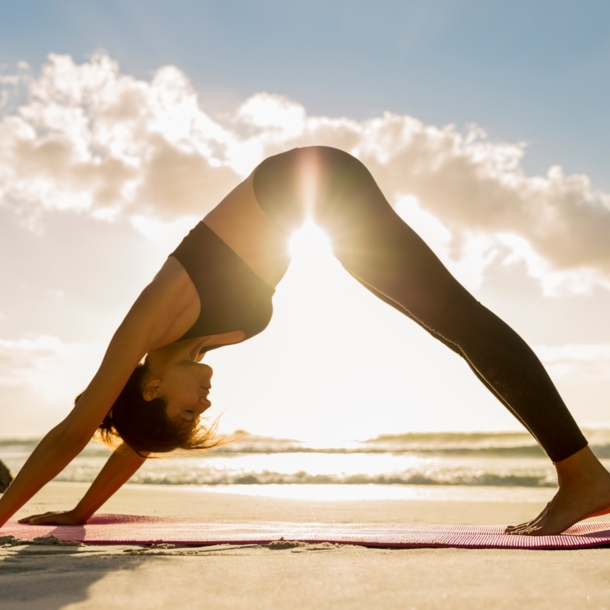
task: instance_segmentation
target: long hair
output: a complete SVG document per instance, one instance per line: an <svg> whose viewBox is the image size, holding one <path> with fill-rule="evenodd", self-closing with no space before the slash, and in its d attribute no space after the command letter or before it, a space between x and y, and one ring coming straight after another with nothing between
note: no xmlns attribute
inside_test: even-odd
<svg viewBox="0 0 610 610"><path fill-rule="evenodd" d="M96 432L94 438L113 448L124 442L138 454L144 457L143 453L167 453L178 449L187 450L199 450L210 449L228 441L216 434L217 422L206 428L197 421L193 424L179 420L170 419L166 412L167 402L162 398L156 398L150 401L145 400L143 396L143 388L148 371L145 360L136 367L122 391ZM76 397L75 404L79 398L82 394Z"/></svg>

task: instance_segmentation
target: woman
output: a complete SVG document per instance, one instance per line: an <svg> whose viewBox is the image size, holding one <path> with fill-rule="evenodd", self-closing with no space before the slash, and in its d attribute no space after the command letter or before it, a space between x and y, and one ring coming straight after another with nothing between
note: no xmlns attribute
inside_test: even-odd
<svg viewBox="0 0 610 610"><path fill-rule="evenodd" d="M123 440L84 497L73 511L31 516L21 521L34 524L81 524L135 473L149 453L212 446L213 436L198 426L198 417L207 409L212 369L200 361L208 350L245 340L265 329L272 315L271 296L288 266L286 240L308 215L330 235L335 254L346 270L373 293L424 327L432 335L466 359L475 374L528 429L555 463L560 490L539 516L527 523L507 528L507 533L557 534L585 517L610 512L610 475L589 450L586 441L537 357L519 336L491 312L482 306L455 280L427 246L393 211L364 165L346 153L328 147L310 147L279 154L266 160L190 232L136 301L112 339L99 370L66 419L45 436L0 501L0 526L83 449L96 432L108 440Z"/></svg>

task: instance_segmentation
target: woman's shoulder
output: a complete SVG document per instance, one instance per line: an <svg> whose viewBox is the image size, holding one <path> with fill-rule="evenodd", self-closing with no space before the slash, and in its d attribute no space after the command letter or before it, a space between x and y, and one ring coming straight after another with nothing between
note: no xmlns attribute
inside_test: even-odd
<svg viewBox="0 0 610 610"><path fill-rule="evenodd" d="M134 323L141 327L143 332L147 333L147 342L152 350L173 342L183 336L198 318L200 309L200 300L196 289L188 273L179 261L175 257L170 256L153 279L141 293L127 315L124 323Z"/></svg>

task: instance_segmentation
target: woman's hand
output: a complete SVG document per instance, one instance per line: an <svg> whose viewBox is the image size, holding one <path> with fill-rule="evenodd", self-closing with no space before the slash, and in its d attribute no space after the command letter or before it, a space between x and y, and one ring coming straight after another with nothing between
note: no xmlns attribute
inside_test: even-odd
<svg viewBox="0 0 610 610"><path fill-rule="evenodd" d="M86 520L78 519L73 510L69 511L52 511L40 514L28 516L17 521L22 524L39 525L77 525L85 523Z"/></svg>

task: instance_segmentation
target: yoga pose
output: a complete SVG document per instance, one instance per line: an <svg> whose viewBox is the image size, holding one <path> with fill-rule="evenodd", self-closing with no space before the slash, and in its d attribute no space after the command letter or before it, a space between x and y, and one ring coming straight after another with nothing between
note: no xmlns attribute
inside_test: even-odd
<svg viewBox="0 0 610 610"><path fill-rule="evenodd" d="M452 276L419 236L395 214L366 168L351 155L329 147L310 147L279 154L264 161L190 232L143 291L112 338L100 368L67 417L41 441L0 501L0 526L73 459L95 434L120 443L80 503L71 511L31 516L21 522L48 524L82 523L131 477L151 453L214 446L214 433L199 426L199 417L209 406L212 369L201 361L206 351L242 341L262 332L272 318L272 293L288 267L286 240L309 216L329 234L335 256L349 273L374 294L425 328L429 333L465 359L475 374L533 435L557 467L559 490L539 516L527 523L507 528L507 533L557 534L585 517L610 512L610 476L587 446L585 439L536 355L510 327L474 299Z"/></svg>

